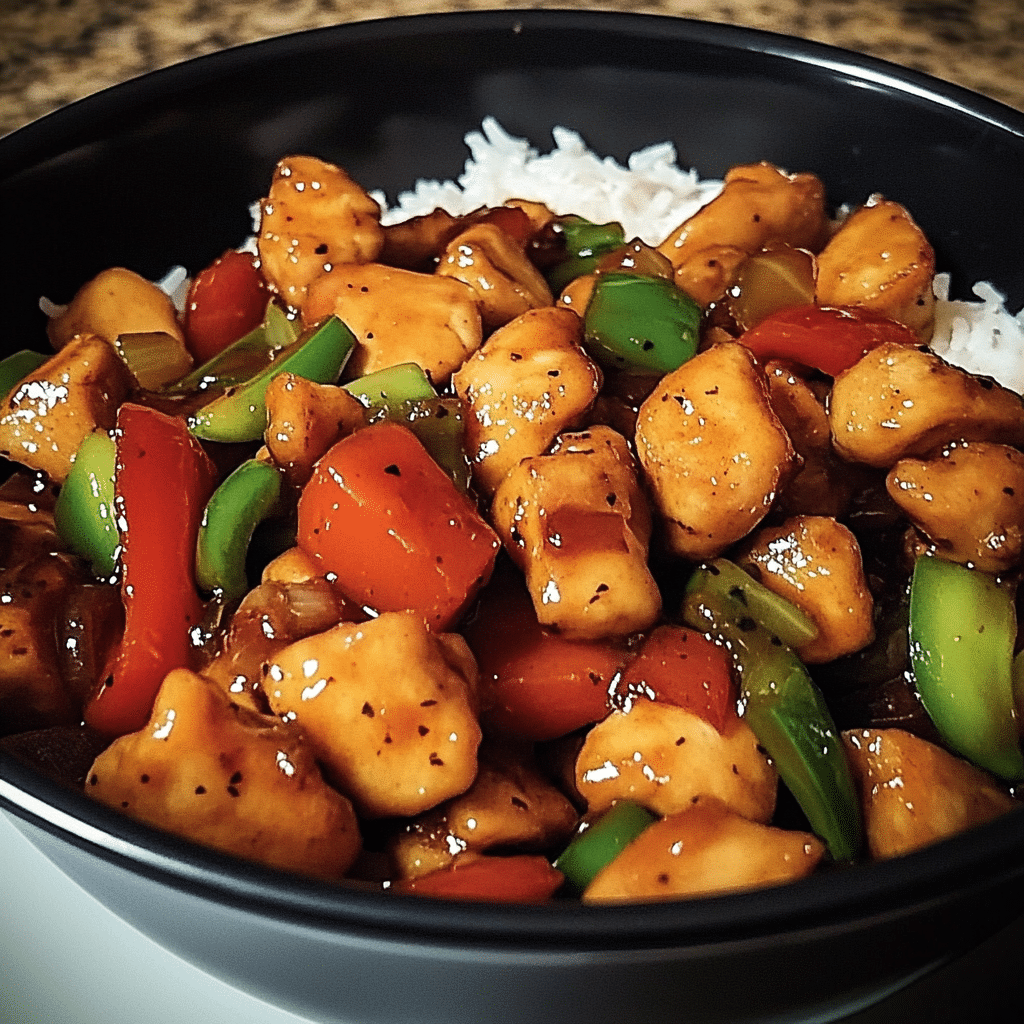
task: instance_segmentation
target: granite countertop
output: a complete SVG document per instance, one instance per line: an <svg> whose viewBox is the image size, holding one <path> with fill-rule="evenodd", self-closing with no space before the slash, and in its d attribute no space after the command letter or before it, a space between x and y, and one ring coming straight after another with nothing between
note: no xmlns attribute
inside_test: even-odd
<svg viewBox="0 0 1024 1024"><path fill-rule="evenodd" d="M145 72L225 47L304 29L356 20L456 9L583 7L676 15L782 32L874 55L967 87L1024 111L1024 5L1018 0L728 0L614 0L589 4L580 0L504 0L232 0L15 0L0 5L0 134L5 134L66 103Z"/></svg>

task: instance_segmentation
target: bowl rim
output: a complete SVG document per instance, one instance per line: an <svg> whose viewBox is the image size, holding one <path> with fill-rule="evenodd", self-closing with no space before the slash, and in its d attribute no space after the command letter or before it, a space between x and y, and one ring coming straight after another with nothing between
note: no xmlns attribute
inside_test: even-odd
<svg viewBox="0 0 1024 1024"><path fill-rule="evenodd" d="M823 871L785 885L687 900L589 907L571 900L538 906L464 902L388 893L375 886L345 880L335 884L308 879L225 854L124 816L0 751L0 809L110 864L175 889L234 908L320 930L352 932L371 937L402 932L403 939L441 946L514 946L524 949L626 950L709 945L823 928L845 928L940 902L950 891L969 901L1000 885L1024 882L1024 805L972 830L896 859Z"/></svg>
<svg viewBox="0 0 1024 1024"><path fill-rule="evenodd" d="M962 86L886 60L833 45L762 29L662 14L556 8L534 9L507 9L435 12L384 17L307 29L243 43L146 72L66 104L0 138L0 178L30 159L38 161L47 149L67 150L81 133L76 124L106 109L105 121L159 98L179 87L230 74L233 69L247 65L261 53L282 57L304 53L315 40L336 37L352 42L380 38L385 31L391 39L427 34L446 34L454 30L509 31L517 35L561 29L579 30L615 35L627 31L636 36L672 37L676 41L737 49L822 68L875 88L887 87L949 109L1024 139L1024 112Z"/></svg>
<svg viewBox="0 0 1024 1024"><path fill-rule="evenodd" d="M324 928L382 936L401 928L404 937L443 945L472 943L540 949L571 944L573 948L606 949L700 945L855 922L939 899L954 886L962 893L985 890L998 882L1024 879L1024 808L926 849L890 861L823 872L784 886L692 900L600 907L580 905L530 906L463 903L389 894L346 882L334 887L242 861L124 817L0 752L0 807L44 831L120 867L187 892L257 913ZM1024 139L1024 113L962 87L874 57L774 32L664 15L564 9L506 9L406 15L340 24L272 37L183 61L110 87L54 111L0 139L0 179L79 146L97 126L242 69L265 56L282 60L334 39L348 43L470 31L518 33L585 30L610 35L669 38L673 42L743 50L779 60L814 65L868 87L890 89L954 111L995 130Z"/></svg>

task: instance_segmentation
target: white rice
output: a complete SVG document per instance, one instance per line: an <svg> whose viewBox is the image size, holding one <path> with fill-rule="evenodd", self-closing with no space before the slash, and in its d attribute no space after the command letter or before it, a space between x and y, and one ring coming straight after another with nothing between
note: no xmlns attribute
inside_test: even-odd
<svg viewBox="0 0 1024 1024"><path fill-rule="evenodd" d="M558 215L577 214L595 223L620 222L628 239L637 237L656 246L677 226L717 195L722 187L722 181L700 179L695 171L678 168L675 148L669 143L654 144L631 155L625 168L609 157L602 159L588 149L578 133L558 126L552 132L555 148L542 156L525 141L507 134L493 117L484 119L481 132L471 132L464 138L471 155L458 182L419 180L412 191L400 193L395 206L388 209L386 197L381 193L372 194L386 211L381 222L389 225L442 207L458 217L484 206L497 206L514 197L543 203Z"/></svg>
<svg viewBox="0 0 1024 1024"><path fill-rule="evenodd" d="M972 373L989 376L1016 392L1024 394L1024 309L1014 317L1005 307L1005 297L988 282L977 282L971 290L981 301L975 302L948 299L950 279L948 274L937 274L934 285L936 297L936 320L931 346L934 351L948 361Z"/></svg>
<svg viewBox="0 0 1024 1024"><path fill-rule="evenodd" d="M471 154L458 181L419 180L411 191L401 193L391 208L382 192L372 194L385 211L381 222L391 224L444 207L455 216L514 198L543 202L558 215L577 214L597 223L620 221L628 238L638 237L652 245L657 245L675 228L718 194L723 184L716 180L702 181L694 170L684 171L677 166L675 148L669 143L654 144L629 156L626 167L591 152L577 133L561 126L553 129L554 150L541 156L526 140L510 136L493 117L484 119L481 132L471 132L464 138ZM1005 308L1004 297L987 281L973 285L980 302L949 300L949 274L936 275L936 325L931 345L940 356L972 373L989 376L1020 393L1024 393L1024 310L1014 316Z"/></svg>

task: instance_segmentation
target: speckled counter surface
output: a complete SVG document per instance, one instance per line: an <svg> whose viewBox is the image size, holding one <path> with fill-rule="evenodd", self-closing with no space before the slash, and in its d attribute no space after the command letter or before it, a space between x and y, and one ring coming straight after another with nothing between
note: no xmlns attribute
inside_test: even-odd
<svg viewBox="0 0 1024 1024"><path fill-rule="evenodd" d="M519 0L186 0L3 0L0 4L0 134L7 133L64 104L148 71L229 46L304 29L356 20L458 9L585 7L690 17L782 32L881 57L967 87L1024 111L1024 2L1018 0L679 0L583 2L570 0L530 3Z"/></svg>

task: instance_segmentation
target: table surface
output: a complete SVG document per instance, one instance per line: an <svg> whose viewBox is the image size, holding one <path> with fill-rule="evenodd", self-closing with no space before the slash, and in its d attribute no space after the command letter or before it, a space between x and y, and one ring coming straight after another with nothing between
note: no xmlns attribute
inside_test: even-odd
<svg viewBox="0 0 1024 1024"><path fill-rule="evenodd" d="M804 0L724 0L678 0L590 2L583 0L440 0L215 0L6 0L0 6L0 134L4 134L67 103L142 73L229 46L305 29L349 21L455 9L579 7L681 16L776 31L870 54L949 80L1024 111L1024 4L1019 0Z"/></svg>
<svg viewBox="0 0 1024 1024"><path fill-rule="evenodd" d="M756 3L671 0L644 4L626 0L601 3L464 0L218 0L14 0L0 4L0 135L11 131L63 105L134 76L232 45L339 22L454 9L586 7L689 17L781 32L877 56L964 86L1024 111L1024 3L1018 0L760 0ZM220 1021L281 1022L297 1019L252 1001L176 960L111 916L48 863L0 815L0 850L7 868L0 893L6 923L0 943L0 1021L106 1022L190 1019L198 1005L216 1009ZM853 1024L928 1018L934 1024L980 1018L994 1024L1019 1018L1000 1014L1001 996L1017 990L1017 967L1024 942L1024 922L1019 922L961 962L925 980L870 1011L850 1019ZM118 963L122 980L128 952L139 974L133 1000L115 996L117 980L65 956L80 943L90 943L91 964ZM157 1013L168 1001L189 1012L184 1016ZM40 904L40 890L60 897ZM61 962L71 965L56 975L48 972Z"/></svg>

